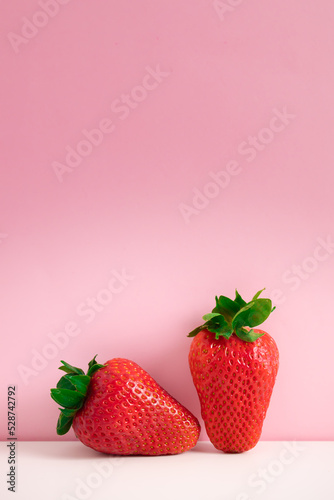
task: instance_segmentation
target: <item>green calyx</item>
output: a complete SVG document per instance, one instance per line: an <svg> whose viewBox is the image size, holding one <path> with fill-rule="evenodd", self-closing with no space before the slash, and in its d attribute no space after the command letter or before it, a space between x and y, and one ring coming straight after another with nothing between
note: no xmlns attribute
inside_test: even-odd
<svg viewBox="0 0 334 500"><path fill-rule="evenodd" d="M97 363L95 357L88 363L88 370L86 374L81 368L74 367L63 361L60 362L64 365L58 368L66 373L66 375L62 376L58 382L57 387L51 389L51 399L64 408L59 408L60 412L57 424L57 435L63 435L67 433L71 427L75 414L83 405L85 400L92 375L99 369L105 366Z"/></svg>
<svg viewBox="0 0 334 500"><path fill-rule="evenodd" d="M250 302L245 302L237 291L234 301L224 296L215 297L216 305L212 312L203 316L205 323L189 333L187 337L194 337L201 331L205 329L214 333L217 341L221 335L227 339L234 333L242 340L246 342L253 342L264 333L256 333L252 328L259 325L264 322L276 307L272 307L271 299L259 298L264 289L256 293Z"/></svg>

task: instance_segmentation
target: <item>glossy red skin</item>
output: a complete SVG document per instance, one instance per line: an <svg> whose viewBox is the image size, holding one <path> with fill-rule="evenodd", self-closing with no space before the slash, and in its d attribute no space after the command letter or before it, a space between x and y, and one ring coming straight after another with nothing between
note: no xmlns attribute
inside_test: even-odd
<svg viewBox="0 0 334 500"><path fill-rule="evenodd" d="M200 425L196 417L158 385L150 375L135 363L125 359L116 358L105 363L106 367L99 370L92 376L86 400L82 409L77 412L72 425L76 435L85 445L103 453L122 455L160 455L181 453L192 448L197 442L200 431Z"/></svg>
<svg viewBox="0 0 334 500"><path fill-rule="evenodd" d="M204 330L194 337L189 351L189 365L201 404L201 412L209 439L217 449L232 453L247 451L256 445L261 435L263 422L268 408L279 365L279 353L275 341L267 332L254 342L244 342L233 333L229 340L221 337L216 341L214 333ZM258 333L264 330L253 329Z"/></svg>

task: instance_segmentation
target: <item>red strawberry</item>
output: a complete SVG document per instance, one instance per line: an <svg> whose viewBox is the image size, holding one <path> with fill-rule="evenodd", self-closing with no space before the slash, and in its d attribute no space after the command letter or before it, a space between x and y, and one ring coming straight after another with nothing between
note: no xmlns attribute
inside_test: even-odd
<svg viewBox="0 0 334 500"><path fill-rule="evenodd" d="M83 371L64 362L60 369L68 373L59 380L56 389L51 389L51 397L62 407L57 426L57 433L61 435L66 433L72 425L76 435L85 445L103 453L123 455L160 455L181 453L192 448L197 442L201 428L196 417L170 395L145 371L134 362L118 358L107 361L104 365L97 364L95 357L89 364L89 368L86 376Z"/></svg>
<svg viewBox="0 0 334 500"><path fill-rule="evenodd" d="M260 437L263 423L269 404L279 365L279 353L274 340L269 334L261 330L250 328L263 322L273 310L270 299L259 299L261 291L247 304L236 291L235 301L223 296L216 298L216 306L211 313L204 316L205 323L191 332L188 336L194 337L189 351L189 364L193 379L201 404L201 412L209 439L217 449L227 452L242 452L254 448Z"/></svg>

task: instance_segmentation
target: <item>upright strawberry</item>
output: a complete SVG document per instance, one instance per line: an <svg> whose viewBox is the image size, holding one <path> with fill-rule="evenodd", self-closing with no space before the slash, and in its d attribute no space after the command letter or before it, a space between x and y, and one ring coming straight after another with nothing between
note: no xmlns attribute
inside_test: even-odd
<svg viewBox="0 0 334 500"><path fill-rule="evenodd" d="M263 422L268 408L279 365L279 353L274 340L267 332L252 328L262 323L273 310L271 300L258 297L263 290L261 290L247 304L236 291L236 298L232 300L224 296L216 297L216 305L212 312L203 316L205 323L189 333L188 337L194 337L189 351L189 363L192 376L201 404L201 412L209 439L217 449L227 452L242 452L253 448L257 443L261 435Z"/></svg>
<svg viewBox="0 0 334 500"><path fill-rule="evenodd" d="M195 416L170 395L145 371L135 363L126 359L117 358L107 361L103 366L95 361L96 355L88 366L87 375L81 369L72 366L63 361L60 369L67 373L58 381L57 388L51 389L51 397L61 406L57 429L59 435L66 434L72 425L77 437L87 446L103 453L123 455L160 455L181 453L192 448L198 440L200 429L199 423Z"/></svg>

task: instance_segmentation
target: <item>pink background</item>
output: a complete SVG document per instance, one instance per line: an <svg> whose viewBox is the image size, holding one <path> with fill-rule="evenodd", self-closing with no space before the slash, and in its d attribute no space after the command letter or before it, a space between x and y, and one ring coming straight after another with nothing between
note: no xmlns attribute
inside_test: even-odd
<svg viewBox="0 0 334 500"><path fill-rule="evenodd" d="M225 14L213 1L65 1L27 0L18 2L1 2L1 105L0 262L2 363L0 411L5 418L7 385L17 384L18 437L25 440L55 440L58 411L48 392L58 382L60 358L84 368L95 353L101 363L116 356L135 360L175 397L199 417L201 412L186 360L191 341L186 336L212 308L215 294L233 295L235 287L248 299L263 286L278 308L262 327L276 339L281 355L280 370L261 439L269 440L333 440L333 325L334 231L333 224L334 4L329 0L318 3L308 0L228 1ZM82 131L96 129L100 125L110 132L95 133L95 146L88 143ZM80 150L73 168L66 164L67 147ZM54 169L55 161L64 164L68 171L57 177ZM111 281L115 272L128 274L128 281ZM95 297L97 312L86 302ZM1 439L7 438L5 424L1 426ZM220 185L211 178L220 171ZM68 343L57 348L54 338ZM74 439L73 431L61 439Z"/></svg>

